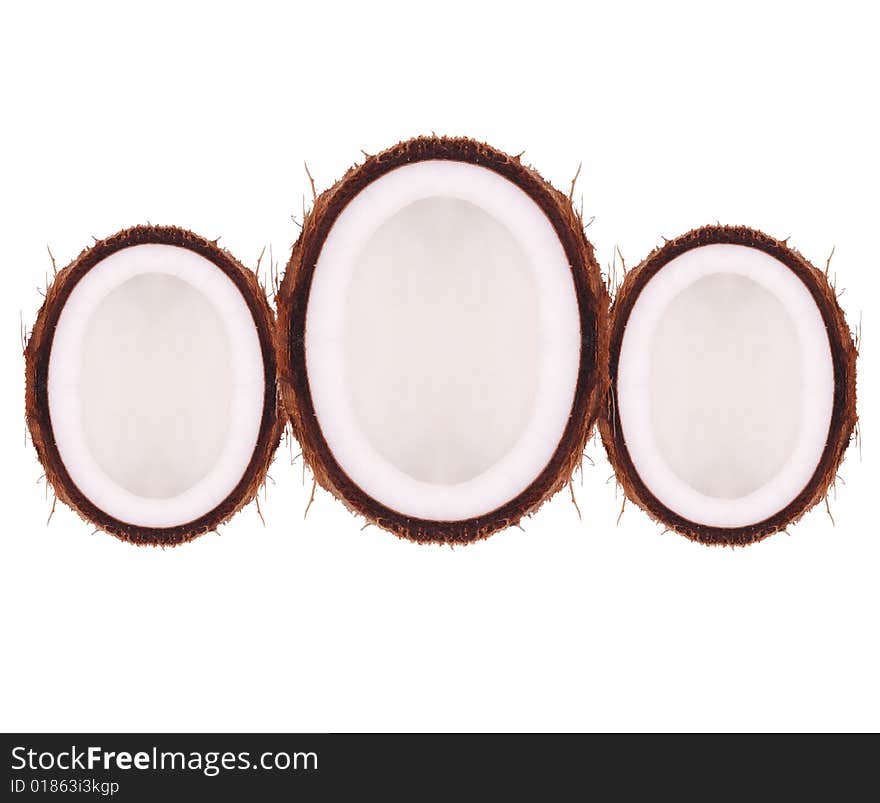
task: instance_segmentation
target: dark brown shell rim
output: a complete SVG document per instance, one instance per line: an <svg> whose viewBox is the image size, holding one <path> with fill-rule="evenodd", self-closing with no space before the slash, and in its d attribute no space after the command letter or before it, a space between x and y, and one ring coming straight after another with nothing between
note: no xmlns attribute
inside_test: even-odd
<svg viewBox="0 0 880 803"><path fill-rule="evenodd" d="M553 188L534 170L515 158L480 142L465 138L423 137L400 143L351 168L341 180L317 197L292 252L278 295L278 361L282 398L296 436L317 483L371 523L412 541L451 544L472 542L519 522L569 482L573 471L580 461L606 389L607 321L607 292L579 215L573 210L570 198ZM549 218L570 262L578 302L582 334L579 372L570 419L558 446L547 466L523 492L492 512L463 521L435 521L401 515L363 492L337 463L324 438L316 418L306 372L304 342L305 317L314 270L324 242L336 220L351 199L377 178L399 167L426 160L458 161L483 166L506 178L529 195Z"/></svg>
<svg viewBox="0 0 880 803"><path fill-rule="evenodd" d="M753 229L715 225L692 230L654 250L641 264L626 275L612 306L609 357L610 388L604 412L599 423L602 439L618 480L627 498L634 502L665 527L703 544L744 545L756 542L787 527L825 498L849 443L856 423L856 349L842 310L824 272L813 266L800 254L781 241ZM828 334L832 354L835 388L831 420L826 445L815 472L802 490L788 505L766 520L738 528L709 527L682 517L661 503L642 481L633 464L622 431L616 401L618 366L623 334L636 299L652 277L673 259L688 250L709 244L737 244L761 250L783 263L804 283L820 311Z"/></svg>
<svg viewBox="0 0 880 803"><path fill-rule="evenodd" d="M58 272L49 288L25 350L26 374L26 418L34 446L56 496L94 526L128 542L163 546L180 544L214 530L254 498L263 481L280 438L281 419L278 413L276 357L273 341L274 316L256 276L216 243L181 228L147 225L130 228L99 241L81 253L70 265ZM121 521L95 506L78 488L69 475L56 446L49 412L47 383L50 352L60 313L78 282L98 263L116 251L140 244L172 245L194 251L212 262L233 282L245 300L257 330L264 366L266 389L258 437L252 458L239 482L219 505L194 521L166 528L141 527Z"/></svg>

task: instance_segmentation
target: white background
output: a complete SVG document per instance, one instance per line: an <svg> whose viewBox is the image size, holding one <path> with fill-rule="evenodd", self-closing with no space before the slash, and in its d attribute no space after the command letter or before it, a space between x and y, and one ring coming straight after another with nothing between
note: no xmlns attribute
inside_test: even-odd
<svg viewBox="0 0 880 803"><path fill-rule="evenodd" d="M880 150L878 20L869 4L678 3L514 4L491 7L466 3L262 4L5 4L0 19L0 221L2 233L2 470L0 728L16 730L85 730L612 729L877 729L880 725L878 621L880 545L877 523L877 361ZM304 159L321 189L334 181L351 163L402 138L430 132L471 135L526 158L563 189L583 161L579 188L599 260L607 266L617 244L631 265L667 237L708 222L742 223L785 238L817 264L837 248L832 267L853 326L865 314L859 382L864 456L851 447L831 510L816 509L791 531L746 549L707 548L666 533L630 505L616 526L621 503L599 444L575 486L583 521L565 494L554 499L524 526L467 548L420 547L361 524L322 491L303 521L310 485L283 449L271 472L262 526L253 505L216 535L173 550L139 549L92 530L60 504L53 518L33 449L25 443L19 313L32 323L50 265L46 245L64 265L92 240L138 222L181 224L220 242L250 265L266 244L285 263L308 187Z"/></svg>

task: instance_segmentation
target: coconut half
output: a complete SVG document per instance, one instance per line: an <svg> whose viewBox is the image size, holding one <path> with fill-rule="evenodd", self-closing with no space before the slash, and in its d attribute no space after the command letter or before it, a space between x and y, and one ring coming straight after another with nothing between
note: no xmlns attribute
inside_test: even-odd
<svg viewBox="0 0 880 803"><path fill-rule="evenodd" d="M279 440L273 315L256 277L216 244L179 228L138 226L97 242L54 278L26 348L26 416L34 444L56 496L97 527L136 544L178 544L214 529L255 496Z"/></svg>
<svg viewBox="0 0 880 803"><path fill-rule="evenodd" d="M518 522L568 482L581 457L604 391L606 293L591 247L568 198L515 158L472 140L431 137L410 140L370 158L317 198L294 248L278 297L278 341L280 382L286 409L316 481L367 520L404 537L427 542L470 542Z"/></svg>
<svg viewBox="0 0 880 803"><path fill-rule="evenodd" d="M784 528L825 497L855 427L855 345L827 276L782 242L750 229L710 225L668 242L627 275L617 294L611 315L609 403L599 429L623 492L667 528L708 544L748 544Z"/></svg>

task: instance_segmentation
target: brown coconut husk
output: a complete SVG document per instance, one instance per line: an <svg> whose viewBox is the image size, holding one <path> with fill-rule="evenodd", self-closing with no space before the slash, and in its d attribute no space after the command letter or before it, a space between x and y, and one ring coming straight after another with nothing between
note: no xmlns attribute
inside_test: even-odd
<svg viewBox="0 0 880 803"><path fill-rule="evenodd" d="M750 228L714 225L695 229L658 247L639 265L627 273L616 294L611 311L609 351L609 392L599 424L600 433L618 481L627 499L639 506L666 529L674 531L702 544L747 545L785 529L826 498L857 423L856 400L856 369L857 349L834 290L828 280L826 272L815 267L784 242ZM641 480L632 462L623 433L616 403L616 387L621 346L628 319L636 300L651 278L675 257L693 248L716 243L735 244L759 249L780 261L797 275L808 289L821 313L829 338L833 363L835 387L832 414L826 445L813 476L798 495L787 505L771 517L747 526L732 528L710 527L681 517L658 500Z"/></svg>
<svg viewBox="0 0 880 803"><path fill-rule="evenodd" d="M419 542L458 544L472 542L520 522L570 481L574 469L578 466L606 391L608 294L579 214L573 209L570 197L552 187L533 169L520 160L472 139L430 136L404 141L376 155L368 155L363 163L351 168L340 180L316 198L292 252L278 295L277 346L280 384L283 402L304 457L318 484L367 521L404 538ZM478 517L460 521L434 521L402 515L369 496L343 471L326 443L313 407L305 361L304 330L309 294L315 267L326 237L343 209L364 187L395 168L425 160L461 161L485 167L504 177L526 192L547 216L556 231L570 263L580 311L582 337L579 374L569 423L549 463L526 489L501 507Z"/></svg>
<svg viewBox="0 0 880 803"><path fill-rule="evenodd" d="M145 225L126 229L87 248L68 266L58 272L48 290L25 349L26 377L26 419L33 443L55 495L94 527L131 543L166 546L179 544L216 529L255 497L265 479L267 470L280 439L282 420L278 412L276 357L273 342L274 316L256 276L216 243L181 228ZM96 264L118 250L141 244L164 244L189 249L208 259L228 276L241 293L252 315L259 339L265 370L266 390L259 432L253 455L240 481L220 504L196 520L167 528L140 527L114 518L93 504L72 481L56 447L49 410L47 382L50 352L55 331L61 312L75 286Z"/></svg>

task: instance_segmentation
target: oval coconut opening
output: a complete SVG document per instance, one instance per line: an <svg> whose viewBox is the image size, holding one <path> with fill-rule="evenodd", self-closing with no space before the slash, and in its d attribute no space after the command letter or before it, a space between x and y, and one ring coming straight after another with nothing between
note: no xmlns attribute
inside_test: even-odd
<svg viewBox="0 0 880 803"><path fill-rule="evenodd" d="M34 441L56 493L90 521L116 535L138 543L174 544L215 528L251 498L262 480L278 438L271 312L255 277L216 245L181 229L139 226L98 243L56 276L28 346L28 416Z"/></svg>
<svg viewBox="0 0 880 803"><path fill-rule="evenodd" d="M748 229L707 227L668 243L627 276L613 308L611 346L612 407L602 432L619 479L628 495L671 529L707 543L748 543L783 528L822 498L832 480L854 425L854 349L848 328L825 276L782 243Z"/></svg>
<svg viewBox="0 0 880 803"><path fill-rule="evenodd" d="M294 428L318 481L368 520L404 536L423 541L471 541L518 521L569 480L595 417L600 383L597 356L604 289L580 223L567 199L514 158L468 140L425 139L411 141L368 160L317 200L292 257L279 297L282 362L290 370L281 380Z"/></svg>

